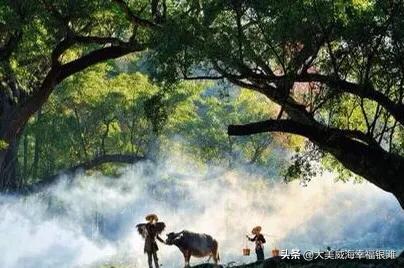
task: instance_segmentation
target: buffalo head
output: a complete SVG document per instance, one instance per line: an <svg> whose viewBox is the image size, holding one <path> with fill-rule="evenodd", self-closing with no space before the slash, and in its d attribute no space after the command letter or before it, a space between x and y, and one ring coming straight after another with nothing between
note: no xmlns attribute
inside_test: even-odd
<svg viewBox="0 0 404 268"><path fill-rule="evenodd" d="M166 235L167 236L166 243L168 245L172 245L181 238L181 233L176 233L172 232Z"/></svg>

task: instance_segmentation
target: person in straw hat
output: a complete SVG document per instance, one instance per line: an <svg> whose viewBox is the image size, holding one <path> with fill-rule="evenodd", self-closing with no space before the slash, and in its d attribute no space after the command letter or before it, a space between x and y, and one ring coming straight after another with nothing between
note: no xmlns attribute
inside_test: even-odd
<svg viewBox="0 0 404 268"><path fill-rule="evenodd" d="M251 238L247 235L247 239L253 242L255 242L256 248L255 246L255 250L257 257L257 261L263 261L264 259L264 250L263 245L266 241L264 237L261 233L262 228L260 227L262 226L257 226L253 228L251 232L254 236L255 237Z"/></svg>
<svg viewBox="0 0 404 268"><path fill-rule="evenodd" d="M145 217L147 223L143 223L136 226L139 232L145 240L144 251L148 256L148 262L149 268L153 268L153 260L156 268L160 267L159 266L157 253L158 249L156 239L165 244L165 241L158 236L162 233L165 228L165 223L161 222L158 222L158 218L156 214L150 214Z"/></svg>

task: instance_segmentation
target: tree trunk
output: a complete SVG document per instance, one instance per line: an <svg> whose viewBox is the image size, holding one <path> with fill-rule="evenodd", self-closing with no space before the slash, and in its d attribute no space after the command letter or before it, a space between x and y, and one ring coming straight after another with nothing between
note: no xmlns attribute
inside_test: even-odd
<svg viewBox="0 0 404 268"><path fill-rule="evenodd" d="M22 175L22 179L25 181L27 179L28 173L28 158L29 160L28 151L28 135L26 132L23 137L23 160Z"/></svg>
<svg viewBox="0 0 404 268"><path fill-rule="evenodd" d="M18 168L18 146L21 134L25 124L15 128L14 122L12 119L16 112L16 104L8 100L8 99L4 94L0 96L0 102L3 106L0 110L0 141L7 144L0 147L0 192L15 192L21 187L20 174L22 172L17 172ZM10 131L11 128L15 131Z"/></svg>
<svg viewBox="0 0 404 268"><path fill-rule="evenodd" d="M42 143L42 138L41 133L36 132L35 135L34 157L33 161L32 170L32 178L36 179L38 178L38 174L40 158ZM37 114L37 121L40 125L40 122L42 115L41 109L40 108Z"/></svg>
<svg viewBox="0 0 404 268"><path fill-rule="evenodd" d="M404 182L403 178L404 170L404 157L391 153L389 153L379 148L374 148L364 145L359 142L343 137L332 137L326 141L322 140L318 143L324 150L332 154L344 167L361 176L382 189L393 194L404 210Z"/></svg>
<svg viewBox="0 0 404 268"><path fill-rule="evenodd" d="M18 190L20 186L19 180L17 178L17 172L16 174L17 166L17 152L18 150L17 141L12 141L6 149L0 151L0 191L5 192L14 192Z"/></svg>

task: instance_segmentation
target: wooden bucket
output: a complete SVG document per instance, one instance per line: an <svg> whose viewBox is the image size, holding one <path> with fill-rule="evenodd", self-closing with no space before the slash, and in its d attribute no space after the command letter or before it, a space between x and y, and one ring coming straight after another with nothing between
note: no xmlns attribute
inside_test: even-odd
<svg viewBox="0 0 404 268"><path fill-rule="evenodd" d="M275 257L279 256L280 254L280 253L279 249L275 249L277 248L273 249L272 250L272 256Z"/></svg>
<svg viewBox="0 0 404 268"><path fill-rule="evenodd" d="M250 254L250 248L243 248L243 256L249 256Z"/></svg>

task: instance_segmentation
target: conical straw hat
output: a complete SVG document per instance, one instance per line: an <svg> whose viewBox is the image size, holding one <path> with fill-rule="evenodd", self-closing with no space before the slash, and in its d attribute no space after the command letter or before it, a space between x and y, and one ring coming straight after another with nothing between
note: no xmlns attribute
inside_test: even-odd
<svg viewBox="0 0 404 268"><path fill-rule="evenodd" d="M251 232L252 234L256 234L260 232L261 232L262 228L261 226L257 226L253 228Z"/></svg>
<svg viewBox="0 0 404 268"><path fill-rule="evenodd" d="M150 214L145 217L146 221L153 221L154 220L158 221L158 216L155 214Z"/></svg>

